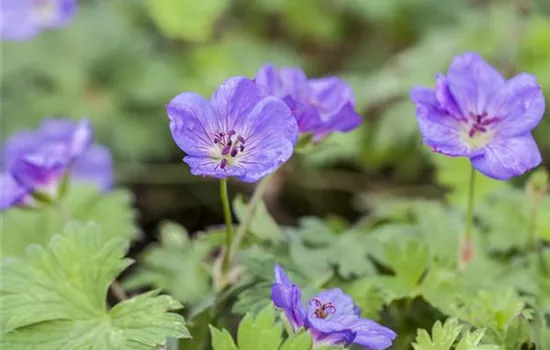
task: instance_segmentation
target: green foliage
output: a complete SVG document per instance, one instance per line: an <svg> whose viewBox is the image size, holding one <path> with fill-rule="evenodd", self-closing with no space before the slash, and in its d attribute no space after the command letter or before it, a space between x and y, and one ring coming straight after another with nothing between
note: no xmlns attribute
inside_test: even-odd
<svg viewBox="0 0 550 350"><path fill-rule="evenodd" d="M281 230L269 213L264 203L260 201L255 209L255 210L249 224L248 230L257 236L258 238L275 242L280 242L283 238ZM233 209L237 218L241 221L247 216L247 205L241 195L237 195L233 201Z"/></svg>
<svg viewBox="0 0 550 350"><path fill-rule="evenodd" d="M499 350L500 348L495 345L479 345L484 335L484 330L480 329L471 333L467 330L461 336L460 334L464 329L464 325L459 324L458 320L454 318L451 318L446 320L443 325L439 320L433 325L431 337L425 329L419 329L417 335L415 342L412 345L415 350L449 350L453 349L458 350ZM456 339L460 339L458 343Z"/></svg>
<svg viewBox="0 0 550 350"><path fill-rule="evenodd" d="M229 3L229 0L207 0L203 1L183 0L148 0L147 3L151 16L167 36L196 41L205 41L212 35L213 27L218 16L222 13Z"/></svg>
<svg viewBox="0 0 550 350"><path fill-rule="evenodd" d="M138 269L125 280L123 284L127 288L133 289L153 286L167 292L177 300L183 303L194 303L199 301L210 291L210 279L208 266L204 260L212 250L210 246L204 242L190 240L188 233L184 228L173 223L165 222L160 229L160 243L149 246L138 259L139 265Z"/></svg>
<svg viewBox="0 0 550 350"><path fill-rule="evenodd" d="M67 220L92 221L99 225L104 233L102 237L107 241L114 237L118 237L126 239L132 239L136 237L138 230L134 222L134 212L132 208L132 196L128 191L118 189L108 193L99 193L95 188L87 186L77 186L73 185L64 199L60 203L36 210L14 209L0 213L0 219L2 223L2 229L0 233L1 241L1 257L15 257L22 256L26 249L31 244L45 245L53 235L62 231Z"/></svg>
<svg viewBox="0 0 550 350"><path fill-rule="evenodd" d="M99 228L93 224L84 225L75 222L68 225L63 235L54 236L46 248L34 245L28 248L24 259L7 259L2 262L1 271L2 345L11 349L99 349L106 348L129 349L147 349L164 344L167 337L188 337L183 318L167 311L181 308L180 304L168 296L160 296L154 291L123 301L107 311L106 298L107 289L116 276L130 264L131 260L123 258L127 247L122 239L114 238L106 242L101 236Z"/></svg>

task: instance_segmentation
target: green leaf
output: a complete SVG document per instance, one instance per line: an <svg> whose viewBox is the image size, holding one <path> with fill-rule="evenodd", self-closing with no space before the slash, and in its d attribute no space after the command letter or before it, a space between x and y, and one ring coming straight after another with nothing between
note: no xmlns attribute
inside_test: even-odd
<svg viewBox="0 0 550 350"><path fill-rule="evenodd" d="M375 281L370 275L354 282L350 285L344 288L345 292L350 295L356 304L360 307L362 312L361 315L367 318L376 320L379 316L379 311L383 308L384 302L383 291L377 286Z"/></svg>
<svg viewBox="0 0 550 350"><path fill-rule="evenodd" d="M257 205L249 224L248 230L261 239L276 242L282 241L283 235L281 230L278 225L269 213L263 201L260 201ZM248 206L245 202L243 196L237 195L233 202L233 208L238 219L242 222L246 216Z"/></svg>
<svg viewBox="0 0 550 350"><path fill-rule="evenodd" d="M132 208L132 197L129 191L123 190L116 190L106 193L100 193L93 187L81 185L72 185L68 193L59 206L49 206L34 210L26 210L16 208L0 213L0 220L3 226L0 232L1 244L1 257L18 257L23 255L27 247L31 244L46 245L52 236L62 231L66 221L74 219L84 222L93 221L101 227L105 241L115 237L120 237L126 239L132 239L136 237L137 229L134 222L134 212Z"/></svg>
<svg viewBox="0 0 550 350"><path fill-rule="evenodd" d="M271 350L277 350L282 341L281 326L275 323L276 312L271 302L259 312L255 319L253 317L251 313L247 313L240 323L237 331L238 349L235 345L231 336L227 330L219 330L211 326L212 342L212 346L214 350L238 350L256 350L260 349Z"/></svg>
<svg viewBox="0 0 550 350"><path fill-rule="evenodd" d="M312 348L313 344L312 338L310 332L302 332L294 336L288 338L283 344L279 350L307 350Z"/></svg>
<svg viewBox="0 0 550 350"><path fill-rule="evenodd" d="M195 41L206 41L212 34L214 25L218 17L225 9L229 5L229 0L205 0L201 1L185 0L148 0L147 2L151 16L159 27L163 30L165 34L171 37Z"/></svg>
<svg viewBox="0 0 550 350"><path fill-rule="evenodd" d="M220 330L210 325L210 329L212 337L212 346L213 350L239 350L235 344L231 335L228 331L224 329Z"/></svg>
<svg viewBox="0 0 550 350"><path fill-rule="evenodd" d="M152 286L166 291L181 303L194 303L199 301L210 291L210 281L209 270L204 261L212 249L207 243L189 240L187 231L182 227L172 223L166 222L161 225L160 244L155 244L147 248L138 259L140 264L137 270L122 282L125 287L131 289Z"/></svg>
<svg viewBox="0 0 550 350"><path fill-rule="evenodd" d="M447 319L443 325L437 320L432 329L432 333L431 337L426 330L421 329L417 331L417 336L414 343L412 345L415 350L449 350L462 330L463 326L458 323L458 319Z"/></svg>
<svg viewBox="0 0 550 350"><path fill-rule="evenodd" d="M113 279L132 262L128 259L123 259L126 249L126 243L118 237L104 243L98 225L75 223L68 225L63 235L53 236L47 248L32 246L28 248L24 259L6 259L1 266L1 290L0 303L2 311L2 345L14 349L102 349L106 348L121 349L148 349L165 344L167 337L177 338L189 336L182 316L167 311L182 308L180 304L168 296L160 296L154 291L123 301L107 311L106 293Z"/></svg>

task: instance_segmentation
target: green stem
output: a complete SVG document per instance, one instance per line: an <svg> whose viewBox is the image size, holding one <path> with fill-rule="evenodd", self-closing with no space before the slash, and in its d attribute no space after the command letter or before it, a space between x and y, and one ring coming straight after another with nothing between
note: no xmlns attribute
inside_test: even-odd
<svg viewBox="0 0 550 350"><path fill-rule="evenodd" d="M262 199L270 179L272 175L268 175L261 180L257 186L248 204L246 212L244 217L237 230L237 232L231 246L226 255L228 257L230 263L236 254L243 239L247 231L250 224L251 220L258 205Z"/></svg>
<svg viewBox="0 0 550 350"><path fill-rule="evenodd" d="M475 174L476 172L474 167L472 165L471 169L469 185L469 189L467 209L466 220L466 229L464 237L466 241L471 241L472 236L473 220L474 197L475 179Z"/></svg>
<svg viewBox="0 0 550 350"><path fill-rule="evenodd" d="M225 274L228 270L230 265L230 259L228 253L231 247L233 236L232 222L231 211L228 197L227 184L227 179L221 179L220 182L220 193L221 199L224 215L224 219L226 227L226 253L225 253L222 265L222 270Z"/></svg>

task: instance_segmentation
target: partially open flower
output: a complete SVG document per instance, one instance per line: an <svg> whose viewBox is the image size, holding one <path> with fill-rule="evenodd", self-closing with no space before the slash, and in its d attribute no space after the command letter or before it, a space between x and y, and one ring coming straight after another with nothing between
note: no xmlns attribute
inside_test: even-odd
<svg viewBox="0 0 550 350"><path fill-rule="evenodd" d="M59 187L65 175L74 181L87 182L95 185L102 190L108 190L112 185L112 161L110 152L104 147L99 145L92 145L93 133L89 121L85 118L78 123L67 119L55 119L51 118L43 120L38 130L30 130L18 132L7 139L2 148L1 194L0 209L4 210L12 206L33 204L33 196L40 195L44 198L55 199L59 193Z"/></svg>

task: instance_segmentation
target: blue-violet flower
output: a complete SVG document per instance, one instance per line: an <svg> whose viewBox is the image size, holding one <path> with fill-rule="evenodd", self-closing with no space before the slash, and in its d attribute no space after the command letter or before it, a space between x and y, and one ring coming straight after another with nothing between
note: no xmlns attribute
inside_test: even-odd
<svg viewBox="0 0 550 350"><path fill-rule="evenodd" d="M190 166L192 174L223 179L233 177L245 182L255 182L274 171L291 156L298 137L298 126L290 110L283 101L275 97L267 96L252 80L241 77L235 77L228 80L218 88L209 101L194 92L184 92L174 98L166 107L172 134L176 144L188 155L182 159Z"/></svg>
<svg viewBox="0 0 550 350"><path fill-rule="evenodd" d="M316 143L332 132L347 132L361 125L362 119L355 111L355 105L353 93L349 85L339 78L334 76L316 79L308 79L304 72L298 68L283 67L277 71L272 64L266 64L260 68L255 77L255 81L269 94L282 98L291 109L298 123L300 132L313 134L313 139Z"/></svg>
<svg viewBox="0 0 550 350"><path fill-rule="evenodd" d="M302 303L300 288L292 282L280 266L275 265L275 282L272 288L272 299L275 305L283 311L288 321L295 331L305 327L311 333L316 346L322 345L335 346L347 346L353 343L372 350L383 350L391 346L397 334L393 331L373 321L360 317L361 310L353 301L351 297L338 288L323 291L307 301L305 309Z"/></svg>
<svg viewBox="0 0 550 350"><path fill-rule="evenodd" d="M38 130L31 130L21 131L13 135L6 140L2 148L2 170L0 180L0 209L3 210L13 206L26 206L35 204L32 193L40 193L54 199L58 194L59 186L64 176L69 176L72 181L79 182L86 182L94 185L101 190L109 190L112 185L112 158L108 149L100 145L92 144L93 138L92 128L88 120L84 118L78 122L67 119L55 118L48 118L42 121Z"/></svg>
<svg viewBox="0 0 550 350"><path fill-rule="evenodd" d="M545 102L541 89L535 77L529 74L521 73L506 81L498 71L488 64L477 53L466 53L454 58L446 76L438 74L435 89L420 87L413 88L411 92L412 101L416 104L418 124L425 143L435 151L451 156L464 156L469 157L473 166L482 173L492 178L503 180L520 175L540 164L541 156L538 148L531 134L542 118L545 110Z"/></svg>
<svg viewBox="0 0 550 350"><path fill-rule="evenodd" d="M1 12L0 19L2 40L23 41L28 40L35 36L45 29L61 27L67 24L76 13L77 4L77 0L1 0Z"/></svg>

